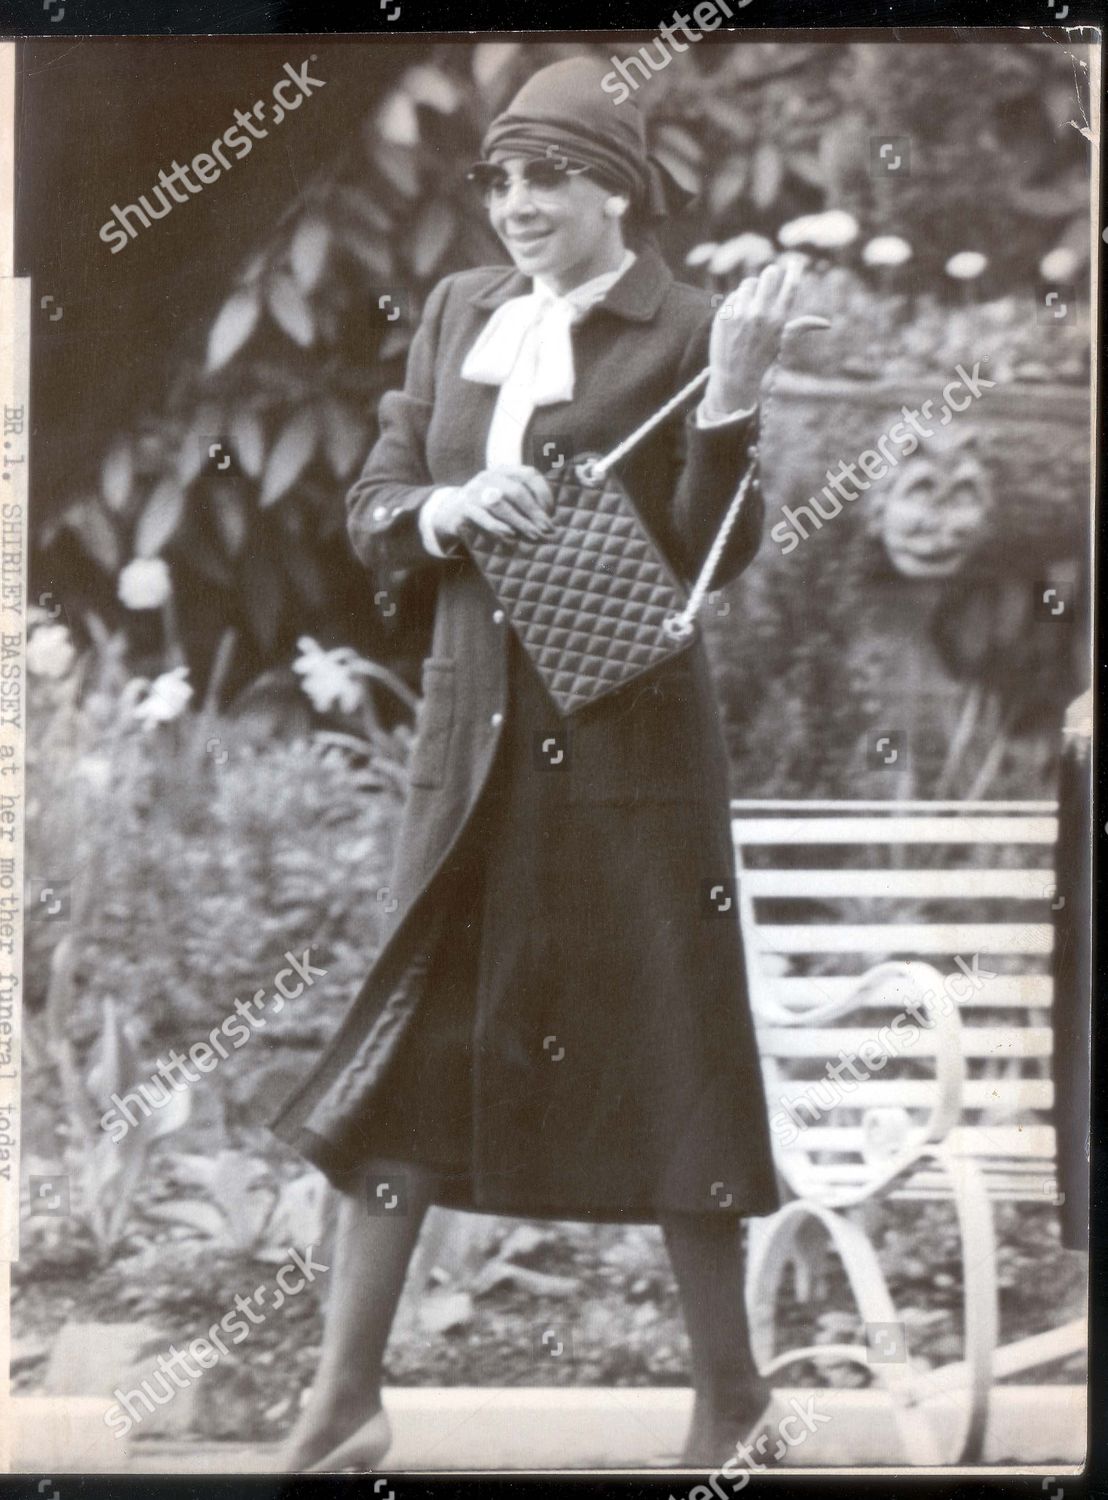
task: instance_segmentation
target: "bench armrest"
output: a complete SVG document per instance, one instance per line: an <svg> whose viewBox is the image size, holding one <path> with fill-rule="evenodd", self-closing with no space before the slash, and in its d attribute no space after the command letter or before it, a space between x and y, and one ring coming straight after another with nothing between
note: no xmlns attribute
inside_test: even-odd
<svg viewBox="0 0 1108 1500"><path fill-rule="evenodd" d="M793 1030L824 1026L858 1009L873 993L893 989L890 1006L903 1002L905 1013L922 1018L935 1035L935 1101L925 1124L909 1131L902 1150L874 1162L873 1175L862 1185L849 1188L818 1185L819 1168L803 1145L803 1131L795 1145L774 1147L778 1168L791 1190L801 1197L814 1198L828 1206L849 1207L882 1195L961 1123L964 1073L961 1020L956 1007L945 995L942 977L932 965L916 961L885 961L868 970L845 1000L796 1012L776 1006L758 1009L758 1023Z"/></svg>

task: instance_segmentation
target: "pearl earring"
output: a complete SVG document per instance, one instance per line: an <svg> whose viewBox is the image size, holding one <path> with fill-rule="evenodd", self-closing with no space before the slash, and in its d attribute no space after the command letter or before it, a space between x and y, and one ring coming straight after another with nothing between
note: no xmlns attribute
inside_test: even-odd
<svg viewBox="0 0 1108 1500"><path fill-rule="evenodd" d="M604 214L611 218L622 217L628 207L628 200L619 196L612 196L607 199L603 207Z"/></svg>

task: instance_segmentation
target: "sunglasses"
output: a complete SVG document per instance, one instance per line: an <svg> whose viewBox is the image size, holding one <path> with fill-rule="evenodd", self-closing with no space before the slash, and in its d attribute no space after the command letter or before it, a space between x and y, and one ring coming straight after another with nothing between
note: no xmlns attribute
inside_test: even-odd
<svg viewBox="0 0 1108 1500"><path fill-rule="evenodd" d="M517 179L513 178L502 165L486 161L478 161L469 168L465 175L466 180L486 204L504 197L510 189L513 180L522 180L531 195L538 197L553 197L563 192L572 179L590 171L587 166L549 160L533 160L522 163Z"/></svg>

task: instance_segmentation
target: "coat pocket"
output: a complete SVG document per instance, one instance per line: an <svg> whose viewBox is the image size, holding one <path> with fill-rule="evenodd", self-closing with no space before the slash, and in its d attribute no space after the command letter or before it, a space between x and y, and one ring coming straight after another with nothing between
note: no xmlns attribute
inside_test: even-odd
<svg viewBox="0 0 1108 1500"><path fill-rule="evenodd" d="M453 659L430 657L424 661L422 669L422 699L419 711L409 781L412 786L432 789L442 787L445 777L450 739L453 727L455 702L455 664Z"/></svg>

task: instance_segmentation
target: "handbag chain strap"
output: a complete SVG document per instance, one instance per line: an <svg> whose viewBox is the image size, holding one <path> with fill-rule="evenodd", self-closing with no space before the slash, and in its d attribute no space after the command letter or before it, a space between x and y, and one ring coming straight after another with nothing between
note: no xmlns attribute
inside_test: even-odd
<svg viewBox="0 0 1108 1500"><path fill-rule="evenodd" d="M757 445L750 445L746 469L691 590L687 603L679 613L668 616L662 627L666 634L676 641L686 640L693 634L695 618L711 585L722 554L740 513L755 471ZM594 485L602 483L611 469L651 431L708 382L711 366L707 366L627 437L601 458L585 461L578 466L578 475L585 484Z"/></svg>
<svg viewBox="0 0 1108 1500"><path fill-rule="evenodd" d="M708 381L710 374L710 366L706 366L703 370L607 454L598 459L588 461L579 467L579 475L587 484L600 484L612 467L639 443L643 438Z"/></svg>
<svg viewBox="0 0 1108 1500"><path fill-rule="evenodd" d="M694 584L685 608L676 615L668 617L663 624L664 632L675 640L686 640L693 632L695 619L714 578L721 556L740 513L755 471L757 447L753 444L748 451L748 465L738 489L728 508Z"/></svg>

